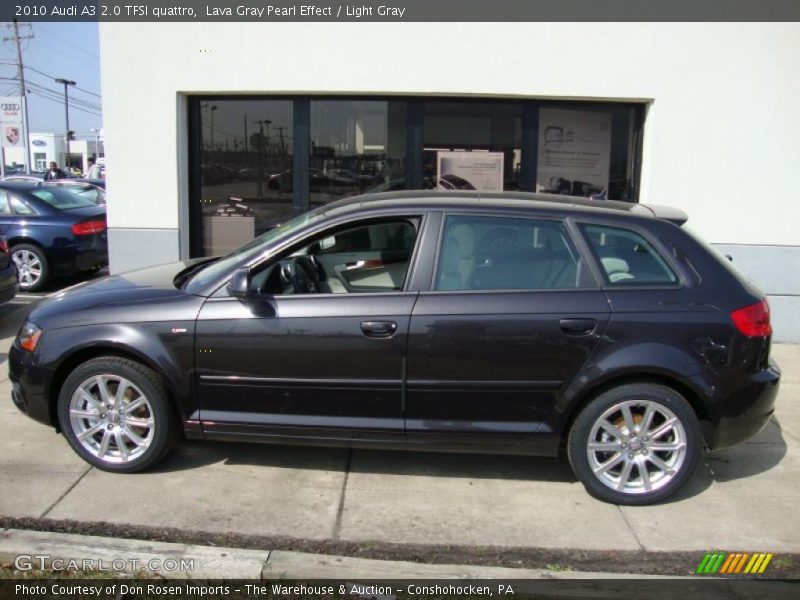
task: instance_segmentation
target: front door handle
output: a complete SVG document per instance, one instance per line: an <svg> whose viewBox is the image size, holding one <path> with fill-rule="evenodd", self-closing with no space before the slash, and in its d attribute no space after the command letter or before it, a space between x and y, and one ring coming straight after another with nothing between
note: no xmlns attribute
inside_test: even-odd
<svg viewBox="0 0 800 600"><path fill-rule="evenodd" d="M397 332L397 323L392 321L365 321L361 323L361 329L364 335L375 338L390 338Z"/></svg>
<svg viewBox="0 0 800 600"><path fill-rule="evenodd" d="M559 321L559 325L562 331L568 334L575 335L587 335L591 333L595 330L597 323L596 319L582 318L564 318Z"/></svg>

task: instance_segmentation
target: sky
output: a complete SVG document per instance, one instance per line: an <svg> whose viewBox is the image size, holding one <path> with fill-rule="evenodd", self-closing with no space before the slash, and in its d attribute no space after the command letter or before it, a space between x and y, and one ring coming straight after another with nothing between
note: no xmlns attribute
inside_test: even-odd
<svg viewBox="0 0 800 600"><path fill-rule="evenodd" d="M103 127L99 108L101 103L98 26L97 22L87 23L47 23L20 24L21 37L33 33L33 38L22 42L23 62L26 67L25 74L28 89L29 115L31 132L65 132L65 119L63 97L63 85L53 82L54 77L75 81L78 86L69 88L70 104L70 129L75 131L77 139L93 139L95 134L90 130ZM2 41L0 48L0 95L19 95L19 81L9 79L17 77L16 58L16 44L12 41ZM14 33L10 23L0 23L0 33L4 39Z"/></svg>

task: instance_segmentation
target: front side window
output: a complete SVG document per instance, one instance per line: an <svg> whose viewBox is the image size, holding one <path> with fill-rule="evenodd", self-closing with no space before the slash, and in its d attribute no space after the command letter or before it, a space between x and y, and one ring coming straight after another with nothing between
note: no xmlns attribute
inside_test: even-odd
<svg viewBox="0 0 800 600"><path fill-rule="evenodd" d="M481 216L448 216L445 223L435 285L436 290L527 290L572 289L591 285L579 255L573 245L562 222L521 218Z"/></svg>
<svg viewBox="0 0 800 600"><path fill-rule="evenodd" d="M595 225L582 225L581 228L601 266L608 284L613 286L648 285L665 285L677 283L677 277L653 245L638 233L625 229Z"/></svg>
<svg viewBox="0 0 800 600"><path fill-rule="evenodd" d="M405 283L416 239L419 220L415 218L394 219L365 222L330 231L316 237L302 247L277 260L272 260L261 270L255 274L252 280L253 289L256 293L274 295L313 294L382 293L403 290Z"/></svg>

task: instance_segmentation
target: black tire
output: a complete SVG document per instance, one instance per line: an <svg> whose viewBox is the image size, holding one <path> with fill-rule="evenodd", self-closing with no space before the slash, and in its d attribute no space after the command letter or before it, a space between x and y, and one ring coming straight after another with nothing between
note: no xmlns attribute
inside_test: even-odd
<svg viewBox="0 0 800 600"><path fill-rule="evenodd" d="M23 280L23 274L18 270L18 280L20 291L27 292L34 292L39 291L45 287L49 282L51 278L50 267L46 257L42 249L36 245L23 243L14 245L11 249L10 253L12 258L12 262L17 262L14 260L15 254L27 252L35 256L41 266L40 273L38 280L31 284L27 283Z"/></svg>
<svg viewBox="0 0 800 600"><path fill-rule="evenodd" d="M80 365L70 373L61 388L58 401L58 415L61 429L74 451L87 462L102 470L123 473L131 473L146 470L162 460L170 450L178 438L178 420L170 403L170 397L160 376L151 369L133 360L111 356L92 359ZM79 441L70 418L70 405L73 395L84 382L97 375L107 375L126 379L142 392L149 404L145 411L148 416L153 422L153 431L149 444L139 455L124 462L110 462L95 455ZM115 427L125 428L125 423L109 427L110 431ZM96 435L103 435L104 428L99 429ZM150 431L141 429L137 432L143 435L143 431ZM127 449L127 443L132 440L123 443Z"/></svg>
<svg viewBox="0 0 800 600"><path fill-rule="evenodd" d="M590 402L580 413L571 427L567 447L569 460L575 474L592 496L607 502L624 505L645 505L662 501L680 489L693 474L701 453L702 435L696 414L685 398L672 388L655 383L633 383L619 386L606 391ZM682 427L675 427L665 435L650 439L643 430L644 413L648 404L655 411L665 409L664 413L654 412L652 432L658 429L658 423L666 423L670 412ZM589 442L594 435L593 443L618 445L622 450L596 451L591 456L598 459L594 466L599 467L619 461L605 473L596 474L590 463ZM631 407L630 412L634 422L634 434L639 433L638 442L625 423L621 407L625 402L642 403ZM616 425L620 434L619 438L610 437L606 429L594 427L605 413L609 422ZM657 450L667 444L679 445L683 440L685 444L685 453ZM623 486L623 490L613 489L614 479L618 482L630 478L630 486ZM644 479L652 486L651 468L657 480L657 487L647 491ZM677 468L664 469L652 462L654 458ZM640 471L639 460L647 472L645 477ZM625 478L626 463L632 463Z"/></svg>

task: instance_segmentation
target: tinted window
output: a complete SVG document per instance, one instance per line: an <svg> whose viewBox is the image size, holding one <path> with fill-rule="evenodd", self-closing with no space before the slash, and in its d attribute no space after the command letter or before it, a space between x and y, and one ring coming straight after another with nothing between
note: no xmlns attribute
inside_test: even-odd
<svg viewBox="0 0 800 600"><path fill-rule="evenodd" d="M589 285L580 258L561 222L514 218L479 216L451 216L446 219L436 279L436 290L570 289Z"/></svg>
<svg viewBox="0 0 800 600"><path fill-rule="evenodd" d="M582 228L603 270L608 283L615 286L636 285L654 285L675 283L677 278L660 254L644 237L632 231L620 228L591 225L583 225Z"/></svg>
<svg viewBox="0 0 800 600"><path fill-rule="evenodd" d="M4 191L0 189L0 214L4 214L6 215L11 214L11 208L9 204L9 198L8 194Z"/></svg>
<svg viewBox="0 0 800 600"><path fill-rule="evenodd" d="M15 214L22 215L29 215L34 214L34 211L26 204L18 198L12 196L10 199L10 204L12 209Z"/></svg>
<svg viewBox="0 0 800 600"><path fill-rule="evenodd" d="M76 208L91 207L97 206L90 201L66 190L52 188L54 189L37 189L29 192L56 209L63 210L67 210Z"/></svg>
<svg viewBox="0 0 800 600"><path fill-rule="evenodd" d="M301 249L270 263L252 279L256 291L267 294L280 295L311 293L331 293L335 294L389 292L403 290L416 237L417 219L397 219L386 221L365 223L323 234Z"/></svg>

